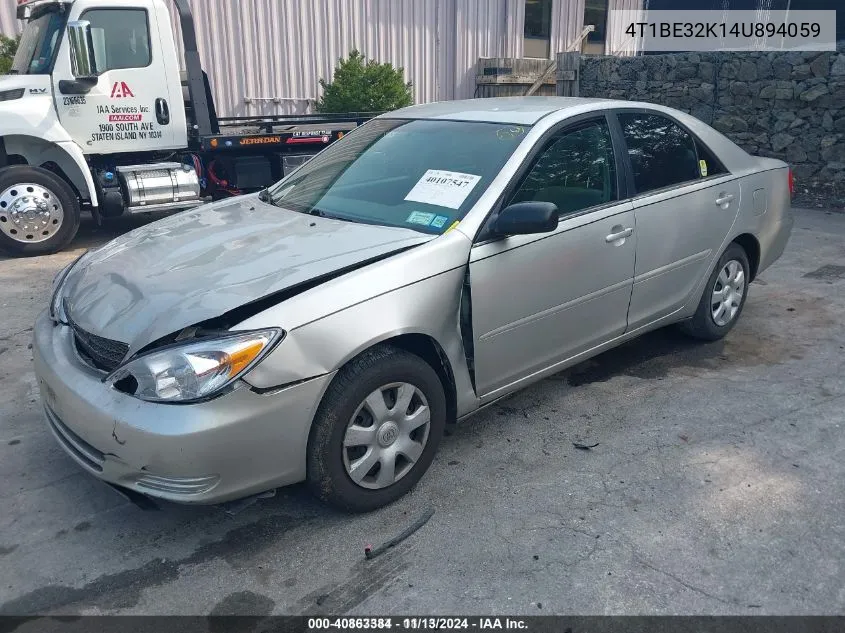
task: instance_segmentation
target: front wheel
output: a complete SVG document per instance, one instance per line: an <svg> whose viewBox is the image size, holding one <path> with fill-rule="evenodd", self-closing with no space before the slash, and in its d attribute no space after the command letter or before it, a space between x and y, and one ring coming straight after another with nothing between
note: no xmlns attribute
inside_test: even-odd
<svg viewBox="0 0 845 633"><path fill-rule="evenodd" d="M43 168L28 166L12 166L0 170L0 250L14 256L42 255L59 251L73 239L79 227L81 212L79 202L72 188L57 175Z"/></svg>
<svg viewBox="0 0 845 633"><path fill-rule="evenodd" d="M721 339L732 329L739 318L747 296L749 280L749 262L744 249L736 243L731 243L720 258L708 281L696 312L692 319L681 324L682 331L696 338L711 341Z"/></svg>
<svg viewBox="0 0 845 633"><path fill-rule="evenodd" d="M446 406L443 386L435 371L422 359L403 350L388 346L380 346L364 353L342 368L331 384L315 417L308 445L307 478L310 488L319 498L341 509L358 512L373 510L392 502L408 492L430 466L443 433L446 417Z"/></svg>

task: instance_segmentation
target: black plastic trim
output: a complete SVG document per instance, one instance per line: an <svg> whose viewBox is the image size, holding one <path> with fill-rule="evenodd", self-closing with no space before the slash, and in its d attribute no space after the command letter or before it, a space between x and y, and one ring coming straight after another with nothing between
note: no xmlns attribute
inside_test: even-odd
<svg viewBox="0 0 845 633"><path fill-rule="evenodd" d="M59 80L58 84L59 92L66 95L72 95L87 94L99 81L95 78L90 79L77 79L73 80L63 79Z"/></svg>

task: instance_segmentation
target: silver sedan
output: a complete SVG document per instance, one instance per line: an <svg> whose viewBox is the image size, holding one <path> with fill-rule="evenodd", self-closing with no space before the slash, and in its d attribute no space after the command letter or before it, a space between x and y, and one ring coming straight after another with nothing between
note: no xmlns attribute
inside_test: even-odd
<svg viewBox="0 0 845 633"><path fill-rule="evenodd" d="M266 191L211 204L137 229L85 255L57 276L51 306L36 320L33 349L48 425L63 449L91 474L121 489L176 502L219 503L305 480L321 499L351 511L365 511L387 504L407 492L431 465L446 424L458 421L525 386L648 331L674 323L703 341L721 338L736 324L747 298L750 282L782 254L790 232L791 171L782 161L752 156L699 120L666 107L621 101L534 97L446 102L412 107L386 114L357 129Z"/></svg>

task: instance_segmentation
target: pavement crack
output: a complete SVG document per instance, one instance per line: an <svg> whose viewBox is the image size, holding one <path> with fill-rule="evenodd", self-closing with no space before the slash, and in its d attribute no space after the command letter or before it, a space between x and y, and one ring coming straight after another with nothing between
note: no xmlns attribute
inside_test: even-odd
<svg viewBox="0 0 845 633"><path fill-rule="evenodd" d="M727 600L689 583L673 573L657 567L640 558L635 556L634 559L643 566L656 572L666 576L686 588L699 594L729 606L738 606L739 602Z"/></svg>
<svg viewBox="0 0 845 633"><path fill-rule="evenodd" d="M2 337L0 337L0 341L6 341L11 339L24 333L32 331L32 326L25 328Z"/></svg>

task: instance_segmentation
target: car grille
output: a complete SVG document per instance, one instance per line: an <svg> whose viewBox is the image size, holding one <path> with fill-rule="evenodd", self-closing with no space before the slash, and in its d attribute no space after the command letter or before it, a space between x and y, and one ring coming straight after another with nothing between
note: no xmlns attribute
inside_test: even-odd
<svg viewBox="0 0 845 633"><path fill-rule="evenodd" d="M98 336L85 331L75 324L68 314L67 316L68 322L72 329L77 350L85 361L89 364L98 369L110 372L117 368L123 360L128 352L129 346L122 342Z"/></svg>

